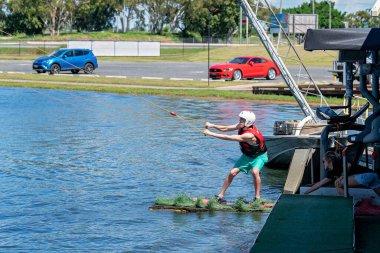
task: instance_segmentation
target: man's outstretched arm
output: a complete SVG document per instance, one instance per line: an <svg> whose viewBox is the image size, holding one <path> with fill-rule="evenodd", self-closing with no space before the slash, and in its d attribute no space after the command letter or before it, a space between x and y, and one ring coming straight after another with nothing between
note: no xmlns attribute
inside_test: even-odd
<svg viewBox="0 0 380 253"><path fill-rule="evenodd" d="M209 122L205 122L205 128L207 129L214 128L218 130L219 131L224 132L237 130L237 124L233 125L221 125L213 124Z"/></svg>

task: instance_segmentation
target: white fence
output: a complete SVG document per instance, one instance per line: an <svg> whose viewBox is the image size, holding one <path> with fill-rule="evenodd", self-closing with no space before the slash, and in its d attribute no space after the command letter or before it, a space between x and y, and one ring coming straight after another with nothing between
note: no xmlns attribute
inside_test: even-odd
<svg viewBox="0 0 380 253"><path fill-rule="evenodd" d="M125 41L68 41L67 48L87 48L93 50L95 56L160 56L160 42L147 42Z"/></svg>

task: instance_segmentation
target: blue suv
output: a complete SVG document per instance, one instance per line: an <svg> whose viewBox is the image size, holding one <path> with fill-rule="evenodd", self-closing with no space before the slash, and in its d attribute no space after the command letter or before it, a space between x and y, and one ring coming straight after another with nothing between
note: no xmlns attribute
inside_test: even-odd
<svg viewBox="0 0 380 253"><path fill-rule="evenodd" d="M87 74L91 74L98 66L97 59L93 54L92 50L86 49L60 49L47 56L41 57L37 59L33 62L33 69L38 73L42 73L49 72L52 74L57 74L61 71L70 71L74 74L78 74L81 69Z"/></svg>

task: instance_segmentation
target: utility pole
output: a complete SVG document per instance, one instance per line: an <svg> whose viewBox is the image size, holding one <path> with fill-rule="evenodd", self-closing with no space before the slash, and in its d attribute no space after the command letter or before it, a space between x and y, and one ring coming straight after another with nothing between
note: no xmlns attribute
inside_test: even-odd
<svg viewBox="0 0 380 253"><path fill-rule="evenodd" d="M247 46L249 42L249 36L248 38L249 34L249 28L248 24L249 24L248 16L245 17L246 25L246 42Z"/></svg>
<svg viewBox="0 0 380 253"><path fill-rule="evenodd" d="M208 88L210 85L210 75L209 73L210 69L210 40L211 34L210 29L211 17L209 13L208 18L208 72L207 70L208 76Z"/></svg>
<svg viewBox="0 0 380 253"><path fill-rule="evenodd" d="M312 14L315 14L315 0L312 0Z"/></svg>
<svg viewBox="0 0 380 253"><path fill-rule="evenodd" d="M282 33L281 35L282 30L280 26L283 24L279 23L278 39L277 48L278 50L278 48L281 43L281 37ZM282 14L282 0L280 2L280 9L279 13Z"/></svg>
<svg viewBox="0 0 380 253"><path fill-rule="evenodd" d="M332 4L330 0L328 1L329 7L329 29L331 29L331 6Z"/></svg>
<svg viewBox="0 0 380 253"><path fill-rule="evenodd" d="M240 18L239 27L240 32L239 35L239 44L242 44L242 8L240 5L240 16L239 20Z"/></svg>

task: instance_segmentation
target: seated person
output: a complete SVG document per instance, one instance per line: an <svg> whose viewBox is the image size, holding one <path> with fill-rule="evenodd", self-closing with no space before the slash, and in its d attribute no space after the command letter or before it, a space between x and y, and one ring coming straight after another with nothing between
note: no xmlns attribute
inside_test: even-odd
<svg viewBox="0 0 380 253"><path fill-rule="evenodd" d="M308 194L318 189L324 185L332 181L335 181L335 186L339 195L343 195L344 191L344 180L342 175L343 171L343 162L341 156L337 153L333 151L327 151L323 158L323 162L325 167L325 178L311 186L304 194ZM359 166L360 165L352 166L349 162L347 167L348 171L348 187L358 187L362 186L367 187L373 189L376 194L380 197L380 179L378 175L374 172L366 168Z"/></svg>
<svg viewBox="0 0 380 253"><path fill-rule="evenodd" d="M380 195L380 179L377 173L373 172L367 172L360 174L356 174L348 176L348 187L364 187L372 189L379 197ZM342 176L335 181L335 186L339 195L343 195L344 193L344 181L343 176Z"/></svg>
<svg viewBox="0 0 380 253"><path fill-rule="evenodd" d="M330 151L326 152L323 158L323 163L325 167L325 178L311 186L309 189L304 192L304 194L308 194L318 189L328 183L337 179L342 175L343 169L343 165L341 157L339 154L333 151Z"/></svg>

